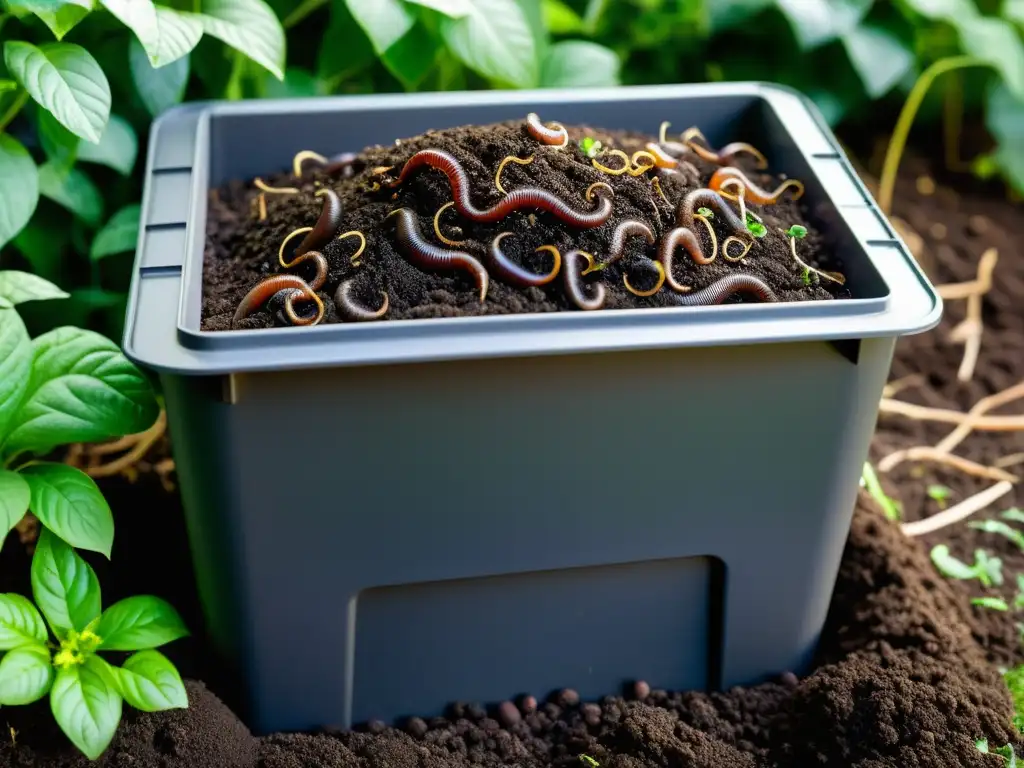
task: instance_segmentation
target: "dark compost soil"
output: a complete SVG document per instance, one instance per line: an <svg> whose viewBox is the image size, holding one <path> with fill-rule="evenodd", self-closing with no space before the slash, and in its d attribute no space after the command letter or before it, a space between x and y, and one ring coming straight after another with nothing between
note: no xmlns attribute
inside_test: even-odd
<svg viewBox="0 0 1024 768"><path fill-rule="evenodd" d="M936 574L926 554L933 543L945 542L964 560L978 546L1002 556L1007 583L1002 592L1011 602L1016 591L1015 574L1024 571L1024 554L1008 541L958 524L919 540L907 539L863 493L852 525L814 671L802 679L786 673L776 682L714 694L666 692L633 685L598 702L579 702L571 692L535 692L540 704L520 699L490 710L475 704L454 707L449 718L413 719L392 728L376 722L355 733L280 734L256 740L204 684L189 681L190 710L150 715L127 709L121 729L101 762L110 766L313 768L434 768L471 766L578 766L580 753L591 755L605 768L731 767L824 765L863 768L944 766L1000 766L1001 758L979 754L973 740L984 737L997 746L1020 738L1011 727L1012 703L997 668L1024 662L1013 616L969 605L976 583L951 582ZM926 385L899 392L900 399L964 411L978 399L1024 379L1024 247L1014 235L1021 212L999 198L958 197L944 187L924 198L915 191L913 162L909 173L901 183L895 211L923 236L937 284L972 279L979 254L989 246L1000 249L995 285L984 301L985 336L973 382L956 381L963 346L947 339L950 328L963 317L963 301L950 301L939 330L899 343L892 378L922 372ZM176 497L163 493L152 475L131 484L119 479L101 481L119 522L113 565L101 574L107 601L130 592L152 591L174 601L202 636L191 581L169 579L188 559ZM87 766L57 730L44 704L0 711L0 766ZM929 482L948 485L959 500L990 483L932 466L903 463L882 481L902 501L907 520L934 514L937 504L924 493ZM883 415L872 449L873 461L897 448L935 443L952 428ZM975 432L956 453L986 464L1024 447L1018 435ZM4 590L27 591L27 556L13 535L0 552L0 578ZM189 677L215 681L216 669L207 668L200 639L174 643L167 651ZM1018 490L975 518L989 517L1023 499ZM160 540L156 564L131 547Z"/></svg>
<svg viewBox="0 0 1024 768"><path fill-rule="evenodd" d="M615 192L611 219L594 229L572 229L548 213L520 210L491 225L462 220L452 208L441 215L441 229L449 239L467 241L461 248L483 262L487 246L499 232L514 232L502 242L503 252L538 275L551 270L551 255L534 251L541 245L554 245L562 254L578 248L606 260L613 231L622 221L637 220L649 226L657 238L675 226L675 206L687 191L706 185L717 167L691 154L692 169L659 177L664 200L652 185L653 171L639 176L610 175L596 169L576 142L591 135L609 149L621 148L631 155L656 137L577 126L569 127L570 144L564 149L541 145L527 133L523 121L448 129L367 149L356 157L351 175L329 174L307 161L300 179L288 172L263 179L273 187L298 187L300 194L266 194L267 220L258 220L257 189L251 181L235 181L210 192L204 267L203 330L227 330L242 298L260 279L283 271L278 262L278 250L285 237L295 229L316 224L324 202L314 194L323 186L335 189L344 207L339 233L355 230L365 233L368 246L357 264L351 264L359 239L334 240L322 249L331 269L320 294L327 310L323 322L340 322L333 298L338 283L355 277L353 297L369 310L381 306L380 291L388 293L390 308L384 319L402 319L577 310L565 295L561 275L543 287L519 288L502 282L493 269L486 301L481 304L471 276L461 271L425 271L411 265L395 247L394 219L384 220L389 212L406 206L416 212L425 240L441 247L433 232L433 215L453 197L448 180L439 170L421 169L396 189L369 190L384 178L374 170L394 166L387 178L393 179L416 151L439 148L456 156L467 173L474 205L487 208L502 199L493 177L504 157L535 158L529 165L507 164L500 177L506 191L533 185L549 191L583 212L597 204L584 202L584 191L595 182L610 184ZM711 265L698 266L679 248L673 273L678 281L699 290L725 275L748 272L765 280L783 302L849 296L849 291L830 281L806 283L803 269L792 258L788 238L779 231L797 223L808 227L808 235L797 244L802 259L813 266L842 272L842 264L831 256L829 245L810 225L802 200L794 202L788 190L774 206L748 206L763 219L768 231L740 262L729 262L720 254ZM589 275L586 281L602 281L607 290L606 309L671 306L674 293L666 286L649 298L636 297L623 287L623 274L638 291L654 287L657 277L652 261L657 251L637 236L628 240L623 258L612 267ZM240 322L238 328L258 328L286 322L271 303ZM783 177L761 173L742 155L736 163L754 183L773 190ZM729 234L718 215L712 220L721 245ZM596 158L610 168L621 167L621 158L605 155ZM711 252L707 233L697 226L707 254ZM750 301L737 295L729 301Z"/></svg>

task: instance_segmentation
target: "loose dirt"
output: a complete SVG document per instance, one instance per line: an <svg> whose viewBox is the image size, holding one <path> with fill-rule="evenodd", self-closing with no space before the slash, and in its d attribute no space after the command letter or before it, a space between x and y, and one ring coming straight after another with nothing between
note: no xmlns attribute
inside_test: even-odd
<svg viewBox="0 0 1024 768"><path fill-rule="evenodd" d="M652 185L655 171L638 176L601 173L577 144L586 135L631 154L657 137L609 132L587 126L568 126L570 141L564 150L540 144L528 134L523 121L443 130L363 151L351 165L352 175L329 174L306 162L301 179L287 172L262 179L273 187L296 187L298 194L265 194L267 220L258 220L260 190L250 180L233 182L210 192L204 267L203 330L227 330L244 295L264 277L283 272L277 254L285 237L299 227L315 226L324 203L315 193L326 186L337 191L344 211L339 232L361 231L367 239L367 248L353 267L358 238L335 239L322 249L331 269L319 294L326 307L324 322L341 322L333 299L336 287L343 281L355 279L353 295L359 305L372 310L381 306L381 290L388 294L390 308L384 319L397 319L578 310L566 297L561 275L543 287L520 288L504 283L493 269L486 301L481 304L472 277L463 271L423 270L410 264L396 245L393 211L404 207L413 209L426 242L444 247L432 230L434 215L453 198L448 179L438 170L422 169L396 189L369 190L376 183L396 178L404 163L417 151L436 148L456 156L467 173L473 203L488 208L503 198L495 185L495 173L504 157L535 158L529 165L507 164L500 178L506 191L532 186L548 190L582 212L594 209L598 201L585 202L584 191L597 181L609 184L615 191L611 219L594 229L574 229L545 212L517 211L495 224L478 224L461 218L452 208L440 216L441 231L448 239L467 241L459 248L485 263L486 248L500 231L514 233L502 241L502 250L516 262L540 275L552 270L551 255L534 249L553 244L563 255L574 248L587 251L601 261L608 257L613 231L622 221L636 220L650 227L657 238L675 226L675 206L688 191L706 185L717 167L691 154L692 169L659 177L663 199ZM810 229L797 245L803 261L824 270L843 271L823 237L809 226L802 199L794 203L788 190L774 206L747 206L764 220L768 234L758 239L742 262L728 262L721 253L711 265L697 265L679 247L673 273L678 282L698 290L729 274L746 273L761 277L784 302L849 296L848 290L826 280L806 282L803 269L791 257L789 239L779 231L797 223ZM658 251L639 237L628 239L624 257L610 268L586 276L589 283L599 281L608 289L604 309L671 306L674 293L667 285L648 299L635 296L622 284L625 275L639 292L655 287L657 276L652 260ZM288 323L272 302L240 322L238 328L257 328ZM760 172L744 156L736 162L752 181L771 191L782 178ZM720 244L731 234L718 214L712 221ZM622 166L620 157L601 155L596 159L611 169ZM707 254L711 254L709 237L700 224L694 226ZM301 278L313 279L308 264L295 267ZM389 167L394 169L384 176L374 170ZM290 241L288 257L300 238ZM739 246L733 242L729 253L735 255ZM737 295L729 301L750 301Z"/></svg>

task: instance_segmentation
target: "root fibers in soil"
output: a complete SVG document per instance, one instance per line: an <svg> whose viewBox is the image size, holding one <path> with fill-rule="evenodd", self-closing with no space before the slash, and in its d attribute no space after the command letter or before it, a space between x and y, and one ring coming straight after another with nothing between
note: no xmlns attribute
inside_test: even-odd
<svg viewBox="0 0 1024 768"><path fill-rule="evenodd" d="M534 249L552 244L563 254L578 248L606 261L615 228L626 219L642 222L658 237L675 227L675 207L687 192L706 185L717 167L690 153L691 170L658 178L664 198L651 186L655 171L637 176L608 174L597 170L577 142L587 135L631 155L657 137L605 131L584 126L569 126L570 144L564 148L541 145L527 133L523 120L449 129L364 150L353 163L354 175L329 174L307 163L301 179L290 172L263 177L270 186L297 188L298 194L265 194L267 219L258 220L258 190L251 181L235 181L210 192L204 261L203 330L227 330L244 295L264 277L282 272L277 253L286 236L298 228L315 226L324 203L315 192L328 187L338 194L343 210L338 232L361 231L367 239L366 250L353 267L358 238L334 239L322 249L330 267L327 280L318 293L326 308L324 322L341 322L333 297L340 282L354 279L353 296L360 306L376 310L385 291L390 305L384 320L578 310L566 297L561 274L543 287L518 288L504 282L493 269L486 301L482 303L472 277L463 271L418 269L396 247L394 218L387 215L402 207L414 211L425 241L445 249L432 230L435 213L453 198L448 179L439 171L423 167L398 187L369 191L375 182L395 178L412 154L429 148L452 154L466 170L473 203L479 208L490 207L503 198L495 185L495 174L504 157L535 158L529 165L507 164L500 178L506 191L533 186L547 190L580 211L592 210L598 201L584 202L584 191L597 181L610 185L615 193L611 218L592 230L571 228L546 212L520 210L493 224L464 220L451 208L439 220L446 238L466 242L457 248L486 263L487 248L499 232L514 233L502 241L502 250L515 262L540 275L551 271L551 255ZM829 245L807 220L802 199L794 202L788 190L775 205L747 207L762 218L767 230L741 262L726 261L721 251L713 263L699 266L679 247L672 272L677 281L698 290L725 276L740 273L753 274L768 283L782 302L847 296L847 289L826 280L806 282L803 268L792 259L789 240L781 231L799 223L810 230L797 246L803 260L814 267L842 272L842 263L831 256ZM602 283L608 292L604 309L672 306L675 294L667 285L648 299L635 296L623 286L623 276L640 292L656 286L656 247L631 236L621 261L584 279ZM272 303L239 322L239 328L257 328L288 323ZM771 191L782 179L738 162L750 180ZM731 235L718 211L712 221L720 246ZM708 256L712 249L707 234L699 223L693 224ZM596 159L612 168L622 161L615 156L601 155ZM393 167L387 177L373 171ZM730 301L750 301L736 295Z"/></svg>
<svg viewBox="0 0 1024 768"><path fill-rule="evenodd" d="M274 735L257 740L203 683L188 682L191 709L150 715L125 708L125 721L100 764L138 768L161 767L359 768L578 767L583 753L607 768L797 768L820 765L848 768L936 768L1003 765L1000 757L978 753L973 741L986 737L992 745L1018 744L1010 696L997 668L1023 662L1014 622L1021 617L969 605L970 595L1002 595L1013 603L1017 573L1024 573L1024 554L1011 541L958 524L918 540L908 539L862 493L852 525L813 672L802 679L787 673L771 683L710 694L658 691L658 681L635 682L597 702L582 702L570 691L530 691L539 701L517 699L489 709L474 703L453 705L447 717L391 724L369 723L354 732ZM927 386L906 389L898 397L921 404L965 410L978 399L1024 379L1024 247L1012 234L1021 213L999 198L958 197L941 186L934 196L917 197L912 177L902 180L895 213L920 231L933 258L935 283L972 279L979 254L990 246L1001 250L993 290L984 300L985 331L977 372L971 383L956 380L963 346L948 339L949 329L963 317L963 302L949 301L941 329L899 343L892 377L923 373ZM0 766L47 768L88 766L58 731L45 704L0 710ZM172 505L146 503L157 492L140 479L136 496L120 487L113 502L121 549L160 539L186 556L180 512ZM924 492L929 483L944 483L958 500L989 484L940 467L904 463L882 478L911 520L935 513L937 503ZM930 545L948 542L956 556L969 561L974 548L983 547L1004 559L1005 586L989 590L941 577L927 559ZM883 415L872 449L872 461L898 448L938 442L953 427ZM976 432L956 452L985 464L1024 447L1008 434ZM0 556L1 582L21 592L27 562L15 537L8 537ZM147 585L192 617L197 602L190 581L160 580ZM184 644L167 649L188 676L214 680L200 662L204 650ZM138 559L115 557L106 576L118 595L134 576L120 564ZM976 518L992 517L1010 504L1024 505L1020 490ZM123 521L142 510L149 510L150 532Z"/></svg>

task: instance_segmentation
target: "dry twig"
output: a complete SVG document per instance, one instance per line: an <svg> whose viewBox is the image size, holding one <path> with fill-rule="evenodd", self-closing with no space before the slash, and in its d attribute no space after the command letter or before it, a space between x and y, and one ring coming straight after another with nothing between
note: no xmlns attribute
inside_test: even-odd
<svg viewBox="0 0 1024 768"><path fill-rule="evenodd" d="M901 529L906 536L913 537L924 535L960 521L983 509L1008 493L1013 489L1013 484L1008 481L1002 481L988 488L941 512L926 519L902 524Z"/></svg>
<svg viewBox="0 0 1024 768"><path fill-rule="evenodd" d="M992 274L998 259L998 251L994 248L990 248L982 254L978 264L977 278L973 282L973 289L967 295L967 310L965 319L950 332L949 339L955 343L964 343L965 349L958 375L959 381L969 381L973 376L980 350L983 329L982 314L982 302L984 294L990 290L992 285ZM961 283L948 286L944 296L941 285L938 290L945 300L949 294L962 294L967 283Z"/></svg>
<svg viewBox="0 0 1024 768"><path fill-rule="evenodd" d="M983 431L1017 431L1024 430L1024 415L1008 416L978 416L972 419L971 414L953 410L921 406L889 398L882 398L879 404L879 412L883 414L899 415L918 420L961 425L969 424L971 429Z"/></svg>
<svg viewBox="0 0 1024 768"><path fill-rule="evenodd" d="M926 381L925 375L920 374L911 374L886 384L881 395L885 398L891 398L903 390L923 385Z"/></svg>
<svg viewBox="0 0 1024 768"><path fill-rule="evenodd" d="M878 463L877 469L882 472L888 472L902 461L929 461L952 467L972 476L999 481L1017 482L1019 478L1001 468L986 466L962 457L956 456L932 447L924 446L919 446L891 453Z"/></svg>

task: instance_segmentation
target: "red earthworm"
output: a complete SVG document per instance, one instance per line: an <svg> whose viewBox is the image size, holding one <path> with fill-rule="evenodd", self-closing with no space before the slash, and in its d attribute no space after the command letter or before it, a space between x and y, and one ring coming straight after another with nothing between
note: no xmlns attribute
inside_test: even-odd
<svg viewBox="0 0 1024 768"><path fill-rule="evenodd" d="M799 199L804 193L804 186L801 181L790 179L786 180L770 193L750 181L740 169L733 167L721 167L715 171L710 180L708 185L711 190L718 192L724 197L731 199L737 199L722 191L724 187L736 184L743 185L745 199L756 204L773 204L777 203L783 191L789 188L795 189L792 199Z"/></svg>
<svg viewBox="0 0 1024 768"><path fill-rule="evenodd" d="M514 262L501 251L500 242L506 237L513 234L512 232L501 232L493 240L488 251L490 265L505 282L521 287L538 286L544 285L550 282L556 277L561 265L561 257L559 251L553 246L542 246L536 251L548 250L554 255L554 265L551 271L544 275L538 275L523 268Z"/></svg>
<svg viewBox="0 0 1024 768"><path fill-rule="evenodd" d="M654 244L655 237L651 229L641 221L635 220L627 220L620 223L614 230L610 250L610 256L607 261L591 265L581 273L585 275L590 272L604 269L621 259L624 254L626 241L631 236L641 236L650 244Z"/></svg>
<svg viewBox="0 0 1024 768"><path fill-rule="evenodd" d="M576 306L583 310L594 310L599 309L603 306L606 296L606 291L604 285L600 283L594 284L595 294L593 298L588 299L584 291L583 283L580 279L581 275L578 268L580 261L584 260L593 265L593 257L588 253L577 250L569 251L564 257L563 276L565 290L569 297Z"/></svg>
<svg viewBox="0 0 1024 768"><path fill-rule="evenodd" d="M316 196L324 196L324 201L321 213L315 226L300 243L295 252L295 256L300 256L307 251L321 247L330 241L338 231L342 214L342 205L336 191L326 188L322 188L316 192Z"/></svg>
<svg viewBox="0 0 1024 768"><path fill-rule="evenodd" d="M551 123L558 128L551 128L544 126L537 114L532 112L527 115L526 122L528 132L534 139L543 144L561 147L567 146L569 137L566 129L559 122Z"/></svg>
<svg viewBox="0 0 1024 768"><path fill-rule="evenodd" d="M389 308L389 298L387 293L382 290L383 302L380 308L372 311L360 306L354 302L350 295L355 279L353 278L339 284L334 297L336 307L340 315L349 320L356 321L366 321L379 319L385 315Z"/></svg>
<svg viewBox="0 0 1024 768"><path fill-rule="evenodd" d="M396 223L397 239L408 260L417 267L432 269L458 269L472 273L479 291L480 303L484 301L489 283L489 277L487 271L479 261L467 253L460 251L444 249L427 242L423 237L416 215L409 208L400 208L388 214L388 218L397 215Z"/></svg>
<svg viewBox="0 0 1024 768"><path fill-rule="evenodd" d="M713 210L721 216L728 228L732 230L737 236L744 235L750 236L745 224L728 205L722 196L706 187L689 192L679 203L676 213L677 226L692 228L696 210L701 207L706 207Z"/></svg>
<svg viewBox="0 0 1024 768"><path fill-rule="evenodd" d="M439 150L422 150L412 156L403 167L399 176L390 186L400 185L413 171L423 166L429 166L444 173L449 181L456 209L464 217L476 222L496 222L514 211L524 208L540 209L548 212L572 226L579 228L591 228L600 226L608 220L612 211L612 198L602 195L598 207L592 212L578 212L552 193L538 188L530 187L513 190L491 208L483 210L476 208L470 199L468 177L458 160L449 153Z"/></svg>
<svg viewBox="0 0 1024 768"><path fill-rule="evenodd" d="M293 157L293 176L302 177L303 164L307 161L312 161L317 165L323 168L329 174L333 174L340 170L350 170L350 166L356 161L358 155L350 152L342 153L329 158L311 150L302 150Z"/></svg>
<svg viewBox="0 0 1024 768"><path fill-rule="evenodd" d="M283 266L287 268L291 268L311 260L314 264L316 271L314 278L308 283L314 292L321 289L327 278L329 270L328 262L321 252L317 251L306 251L308 252L294 258L290 261L286 263L282 261Z"/></svg>
<svg viewBox="0 0 1024 768"><path fill-rule="evenodd" d="M664 147L654 143L648 143L645 147L646 151L650 153L655 158L656 166L663 169L674 169L679 163L678 159L672 156L666 151Z"/></svg>
<svg viewBox="0 0 1024 768"><path fill-rule="evenodd" d="M275 275L260 282L247 293L240 303L233 318L232 324L236 325L239 321L250 315L279 291L289 290L286 300L286 312L296 299L296 291L305 300L312 300L317 303L319 310L317 319L323 315L323 304L311 286L304 280L294 275ZM300 322L295 324L304 324L299 317ZM290 314L294 315L293 307ZM295 322L294 317L288 317Z"/></svg>
<svg viewBox="0 0 1024 768"><path fill-rule="evenodd" d="M695 143L692 139L697 138L706 143L708 141L697 127L692 127L681 135L682 142L704 160L721 165L727 165L732 163L737 155L743 153L752 155L757 161L757 168L762 170L768 167L768 161L763 154L749 143L741 142L729 143L717 152Z"/></svg>
<svg viewBox="0 0 1024 768"><path fill-rule="evenodd" d="M720 304L735 293L751 294L763 302L777 302L778 298L771 288L761 279L749 274L741 273L734 273L721 278L705 288L693 293L683 295L671 294L671 302L679 306L706 306Z"/></svg>
<svg viewBox="0 0 1024 768"><path fill-rule="evenodd" d="M677 227L665 233L659 243L658 260L664 269L666 280L671 288L678 293L685 293L693 289L677 282L673 275L673 258L675 249L680 246L684 248L696 264L705 265L710 263L715 259L704 256L702 245L692 230L684 227Z"/></svg>
<svg viewBox="0 0 1024 768"><path fill-rule="evenodd" d="M310 295L315 297L318 308L317 313L311 317L306 318L298 314L295 309L294 303L299 300L308 300L308 298L302 291L293 289L286 292L280 292L286 294L284 298L284 312L286 317L293 325L300 326L316 325L322 318L324 314L324 308L322 303L318 296L314 293Z"/></svg>

